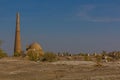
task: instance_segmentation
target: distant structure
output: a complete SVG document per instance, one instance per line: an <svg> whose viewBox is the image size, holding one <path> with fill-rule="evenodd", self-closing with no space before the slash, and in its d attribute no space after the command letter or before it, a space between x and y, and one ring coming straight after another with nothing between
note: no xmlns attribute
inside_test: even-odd
<svg viewBox="0 0 120 80"><path fill-rule="evenodd" d="M35 42L31 44L26 48L27 53L32 52L38 53L36 54L39 56L43 56L44 54L43 50L42 49L42 48L39 43Z"/></svg>
<svg viewBox="0 0 120 80"><path fill-rule="evenodd" d="M14 55L19 54L21 54L22 51L21 46L21 42L20 29L20 16L18 12L16 15L16 27L15 36L14 49ZM35 42L31 44L26 48L26 52L25 52L27 56L30 52L31 53L37 54L38 57L41 56L45 55L44 54L43 50L42 49L42 48L39 43Z"/></svg>
<svg viewBox="0 0 120 80"><path fill-rule="evenodd" d="M15 37L14 50L14 54L17 53L21 53L22 49L21 51L21 43L20 30L20 16L18 12L16 15L16 26Z"/></svg>

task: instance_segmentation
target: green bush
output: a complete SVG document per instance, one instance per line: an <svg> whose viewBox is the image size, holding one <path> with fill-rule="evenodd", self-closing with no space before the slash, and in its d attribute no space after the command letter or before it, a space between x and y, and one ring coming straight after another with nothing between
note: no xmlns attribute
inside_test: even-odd
<svg viewBox="0 0 120 80"><path fill-rule="evenodd" d="M96 60L96 64L93 66L98 67L102 67L103 66L102 61L102 56L98 55L95 56Z"/></svg>
<svg viewBox="0 0 120 80"><path fill-rule="evenodd" d="M7 57L7 54L0 48L0 58ZM0 46L2 45L2 41L0 39Z"/></svg>
<svg viewBox="0 0 120 80"><path fill-rule="evenodd" d="M57 60L56 56L57 55L51 52L46 52L43 56L41 60L41 61L45 61L52 62Z"/></svg>
<svg viewBox="0 0 120 80"><path fill-rule="evenodd" d="M87 56L89 54L87 53L80 53L76 55L80 56Z"/></svg>
<svg viewBox="0 0 120 80"><path fill-rule="evenodd" d="M7 54L5 52L4 53L2 49L0 49L0 58L7 57Z"/></svg>
<svg viewBox="0 0 120 80"><path fill-rule="evenodd" d="M86 56L85 54L84 59L86 61L91 61L91 60L90 56Z"/></svg>
<svg viewBox="0 0 120 80"><path fill-rule="evenodd" d="M113 58L115 60L119 60L120 58L120 51L112 51L114 52L110 52L109 51L108 56Z"/></svg>
<svg viewBox="0 0 120 80"><path fill-rule="evenodd" d="M102 56L96 55L98 56L94 56L96 57L96 62L98 62L98 63L102 61Z"/></svg>
<svg viewBox="0 0 120 80"><path fill-rule="evenodd" d="M40 59L41 55L40 56L38 51L31 51L33 50L27 52L27 54L28 58L29 56L29 60L36 61L38 61Z"/></svg>
<svg viewBox="0 0 120 80"><path fill-rule="evenodd" d="M15 52L14 55L14 57L20 57L21 55L21 53L19 53Z"/></svg>
<svg viewBox="0 0 120 80"><path fill-rule="evenodd" d="M107 60L108 62L113 61L114 61L112 57L108 57Z"/></svg>

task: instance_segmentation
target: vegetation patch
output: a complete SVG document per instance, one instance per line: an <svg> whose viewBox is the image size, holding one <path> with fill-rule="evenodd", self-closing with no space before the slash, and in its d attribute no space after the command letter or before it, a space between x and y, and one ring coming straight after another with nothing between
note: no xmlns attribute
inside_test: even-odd
<svg viewBox="0 0 120 80"><path fill-rule="evenodd" d="M41 61L45 61L52 62L57 60L57 58L56 54L55 54L52 52L46 52L43 56L42 58L41 56Z"/></svg>
<svg viewBox="0 0 120 80"><path fill-rule="evenodd" d="M7 57L7 55L1 48L0 51L0 58Z"/></svg>

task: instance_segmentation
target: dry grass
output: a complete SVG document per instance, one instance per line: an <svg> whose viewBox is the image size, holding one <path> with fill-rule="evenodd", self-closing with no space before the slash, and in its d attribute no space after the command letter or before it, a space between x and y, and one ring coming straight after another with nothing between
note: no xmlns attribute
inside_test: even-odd
<svg viewBox="0 0 120 80"><path fill-rule="evenodd" d="M0 60L0 80L119 80L120 78L120 64L118 62L110 63L103 63L103 66L99 67L94 67L95 63L90 61L63 61L48 63L50 62L43 62L45 63L39 62L34 62L25 60L9 58L5 58Z"/></svg>

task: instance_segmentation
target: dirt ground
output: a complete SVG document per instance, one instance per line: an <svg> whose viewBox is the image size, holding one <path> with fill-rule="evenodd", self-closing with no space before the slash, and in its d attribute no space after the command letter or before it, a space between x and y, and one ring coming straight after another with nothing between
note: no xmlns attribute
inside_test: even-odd
<svg viewBox="0 0 120 80"><path fill-rule="evenodd" d="M120 65L119 61L116 62L102 63L103 66L99 67L97 67L95 62L87 61L67 61L49 62L35 62L24 60L9 58L3 58L5 59L0 59L0 80L120 80Z"/></svg>

